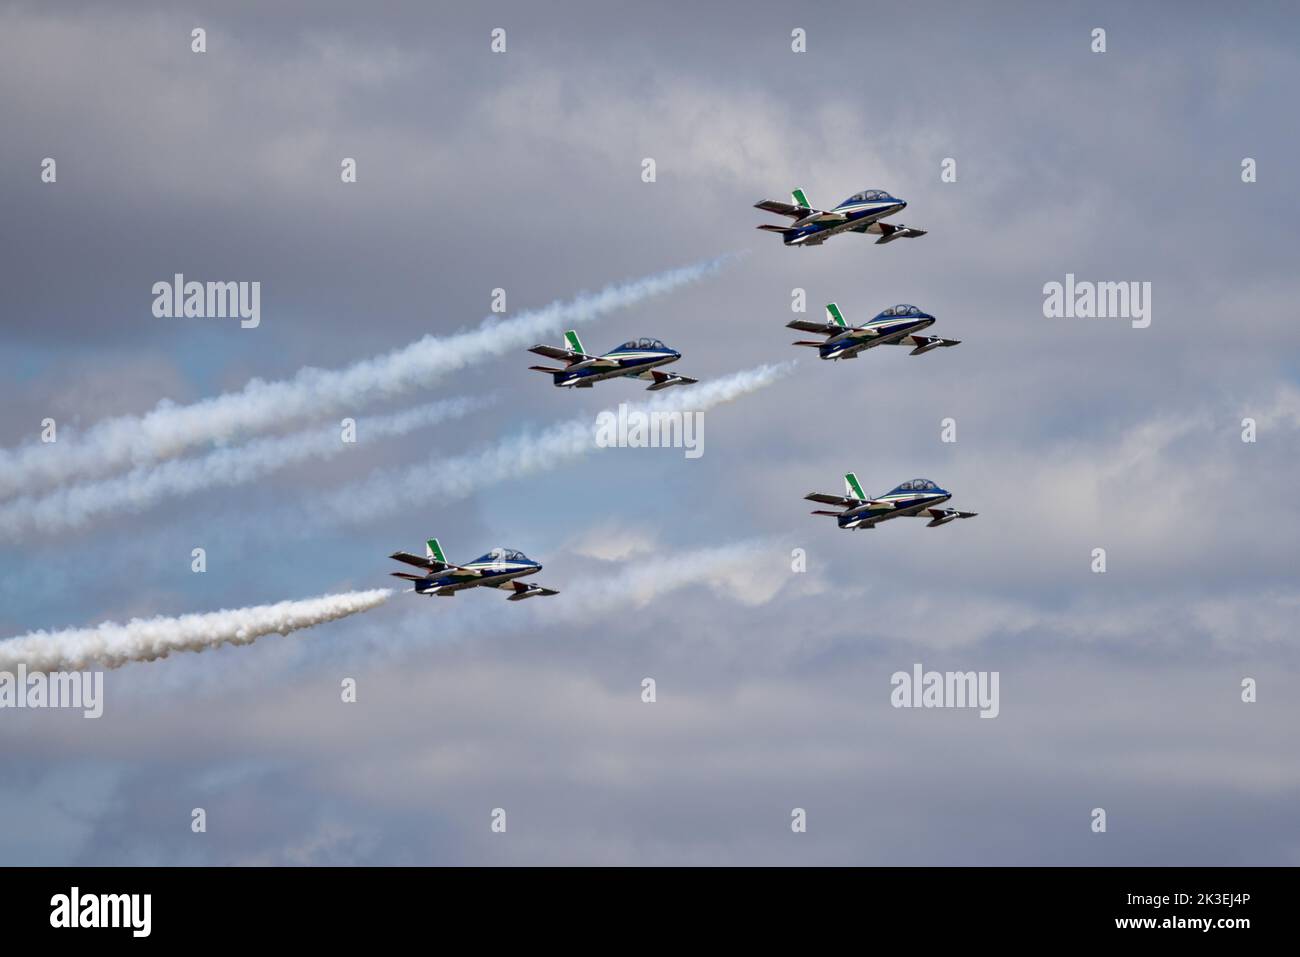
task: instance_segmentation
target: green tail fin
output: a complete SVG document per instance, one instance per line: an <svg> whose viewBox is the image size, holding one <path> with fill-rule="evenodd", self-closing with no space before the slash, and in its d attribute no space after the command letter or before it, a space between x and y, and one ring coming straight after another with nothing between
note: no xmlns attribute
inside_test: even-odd
<svg viewBox="0 0 1300 957"><path fill-rule="evenodd" d="M579 353L586 354L581 342L575 330L570 330L565 333L565 337L570 349Z"/></svg>
<svg viewBox="0 0 1300 957"><path fill-rule="evenodd" d="M797 188L792 191L792 198L793 204L801 207L810 209L812 208L806 197L804 192L801 188Z"/></svg>
<svg viewBox="0 0 1300 957"><path fill-rule="evenodd" d="M825 306L828 320L841 327L845 327L846 323L836 303L830 303Z"/></svg>
<svg viewBox="0 0 1300 957"><path fill-rule="evenodd" d="M847 495L865 501L867 498L863 492L855 473L850 472L845 474L845 486Z"/></svg>
<svg viewBox="0 0 1300 957"><path fill-rule="evenodd" d="M436 561L446 564L447 562L439 543L436 538L432 538L426 541L426 551L427 557Z"/></svg>

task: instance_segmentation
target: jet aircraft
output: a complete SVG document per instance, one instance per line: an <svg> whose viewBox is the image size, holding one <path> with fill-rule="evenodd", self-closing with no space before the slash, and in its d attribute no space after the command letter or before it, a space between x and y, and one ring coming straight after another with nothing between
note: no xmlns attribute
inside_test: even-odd
<svg viewBox="0 0 1300 957"><path fill-rule="evenodd" d="M507 600L514 601L537 596L554 596L559 592L538 585L521 582L516 579L541 571L543 566L517 551L504 548L496 548L467 565L458 565L447 562L437 539L428 539L426 545L426 557L400 551L393 553L390 558L424 569L423 575L393 571L392 575L412 582L416 594L452 597L458 591L474 587L492 587L511 592Z"/></svg>
<svg viewBox="0 0 1300 957"><path fill-rule="evenodd" d="M791 218L795 221L789 226L769 224L759 225L758 229L782 234L785 246L815 246L842 232L851 232L880 235L875 244L883 244L902 238L915 238L926 234L927 230L883 222L883 218L901 211L908 203L883 190L870 189L854 194L832 210L820 210L811 206L802 189L794 189L791 204L767 199L754 205L758 208Z"/></svg>
<svg viewBox="0 0 1300 957"><path fill-rule="evenodd" d="M659 371L657 367L677 361L682 354L668 347L661 340L645 338L629 341L606 354L597 356L586 353L575 331L570 330L564 334L569 348L561 348L537 344L528 351L565 363L565 368L559 369L541 366L530 366L531 370L551 374L556 387L591 388L596 382L617 377L635 378L650 381L647 391L655 391L675 385L697 383L697 379Z"/></svg>
<svg viewBox="0 0 1300 957"><path fill-rule="evenodd" d="M825 322L797 319L787 323L787 327L806 332L821 334L828 337L822 341L797 340L792 345L818 348L821 360L855 359L860 351L880 345L904 345L913 347L909 355L919 355L936 348L956 346L961 341L916 333L936 322L934 317L912 305L900 304L887 308L863 326L848 326L837 305L831 302L825 306L827 318Z"/></svg>
<svg viewBox="0 0 1300 957"><path fill-rule="evenodd" d="M926 527L935 527L959 519L974 517L977 513L939 507L951 498L951 493L937 486L934 482L924 479L917 479L905 482L877 499L865 496L854 472L845 474L845 494L841 496L825 493L811 493L804 498L815 502L839 506L841 511L815 510L811 514L835 516L840 529L868 529L885 520L906 516L926 517L930 519Z"/></svg>

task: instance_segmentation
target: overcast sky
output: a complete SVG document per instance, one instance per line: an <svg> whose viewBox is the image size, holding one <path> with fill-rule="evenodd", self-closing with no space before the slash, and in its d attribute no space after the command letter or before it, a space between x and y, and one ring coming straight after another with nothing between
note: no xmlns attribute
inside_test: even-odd
<svg viewBox="0 0 1300 957"><path fill-rule="evenodd" d="M540 560L559 597L515 603L481 590L444 600L400 594L375 611L288 636L109 671L104 716L0 709L0 864L1300 864L1296 542L1300 399L1294 121L1298 21L1290 5L1091 4L1053 11L1036 4L338 4L3 4L0 9L0 206L4 211L1 445L20 450L54 417L67 444L96 422L351 363L480 324L504 288L509 318L578 293L735 253L717 273L582 326L590 350L656 336L684 353L675 369L704 381L797 357L792 373L704 414L704 450L605 449L522 474L486 470L469 498L440 495L468 454L646 395L635 382L555 390L522 348L345 412L359 421L458 396L494 399L470 414L247 481L98 516L81 527L0 537L0 636L389 586L387 554L437 536L454 562L504 544ZM784 249L751 204L800 187L822 208L869 187L907 199L900 221L930 233L881 247L851 234L814 249ZM836 364L790 346L793 289L815 319L832 299L853 322L905 301L939 317L932 331L963 343L919 357L888 347ZM808 491L838 492L847 469L874 495L923 475L979 517L934 529L905 518L859 534L809 515ZM1000 714L891 708L891 674L924 668L1000 672ZM151 286L173 277L261 283L261 324L153 317ZM1083 281L1151 283L1151 320L1044 318L1043 286L1069 274ZM404 479L358 520L337 503L378 475ZM358 182L339 181L343 158L356 158ZM791 833L794 807L807 809L808 833ZM192 548L207 549L207 573L191 572ZM492 809L507 810L507 833L491 833ZM190 52L193 28L206 29L207 53ZM343 679L356 679L358 702L340 701ZM41 182L43 158L57 160L57 182ZM294 426L337 425L334 409Z"/></svg>

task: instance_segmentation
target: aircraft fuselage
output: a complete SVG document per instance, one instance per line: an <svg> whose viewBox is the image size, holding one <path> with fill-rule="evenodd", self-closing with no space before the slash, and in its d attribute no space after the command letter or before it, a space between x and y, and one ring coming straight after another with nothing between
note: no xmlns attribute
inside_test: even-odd
<svg viewBox="0 0 1300 957"><path fill-rule="evenodd" d="M478 575L470 575L460 571L449 571L414 583L414 589L418 594L446 596L463 589L482 586L493 587L515 579L539 572L543 567L540 563L530 562L496 561L471 563L464 568L482 573Z"/></svg>
<svg viewBox="0 0 1300 957"><path fill-rule="evenodd" d="M854 358L862 349L890 343L933 325L935 321L934 317L925 316L919 319L908 317L877 320L867 324L864 328L875 331L875 335L867 336L857 336L853 334L855 330L847 329L843 333L828 340L819 347L820 358L827 359Z"/></svg>
<svg viewBox="0 0 1300 957"><path fill-rule="evenodd" d="M833 212L843 214L848 218L844 220L830 223L813 223L803 226L792 227L793 234L784 239L784 245L788 246L804 244L815 238L821 241L839 233L861 228L900 211L908 205L904 201L893 199L886 201L867 201L848 204L836 208Z"/></svg>
<svg viewBox="0 0 1300 957"><path fill-rule="evenodd" d="M951 493L940 490L936 492L902 492L886 495L877 500L845 511L836 518L840 528L850 528L869 527L887 519L914 515L928 508L940 505L951 498Z"/></svg>
<svg viewBox="0 0 1300 957"><path fill-rule="evenodd" d="M681 354L672 349L637 349L625 351L619 350L598 358L615 360L619 365L612 367L581 362L563 371L553 374L554 384L563 387L587 388L597 382L613 378L638 375L645 371L677 361Z"/></svg>

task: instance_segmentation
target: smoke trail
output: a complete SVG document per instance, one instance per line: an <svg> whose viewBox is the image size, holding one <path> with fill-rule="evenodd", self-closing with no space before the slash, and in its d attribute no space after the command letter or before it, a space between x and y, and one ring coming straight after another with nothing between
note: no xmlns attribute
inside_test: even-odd
<svg viewBox="0 0 1300 957"><path fill-rule="evenodd" d="M378 472L363 481L347 485L314 498L310 513L314 518L331 514L344 521L362 521L425 503L467 497L488 484L547 470L595 450L594 418L585 416L554 425L538 433L517 435L483 450L452 458L436 458L412 467ZM742 371L708 383L675 389L640 403L629 403L629 410L647 412L702 411L752 393L788 375L794 366L794 361Z"/></svg>
<svg viewBox="0 0 1300 957"><path fill-rule="evenodd" d="M124 475L110 479L62 488L43 496L25 496L0 506L0 535L17 538L30 531L48 533L79 527L105 513L138 512L165 500L212 488L240 485L291 465L336 456L354 447L343 442L337 426L280 436L256 439L237 447L219 449L197 458L172 460L153 466L141 466ZM380 438L397 436L469 413L489 403L488 399L474 397L446 400L379 417L361 419L357 425L358 443Z"/></svg>
<svg viewBox="0 0 1300 957"><path fill-rule="evenodd" d="M505 319L487 318L476 328L444 337L428 336L385 355L369 358L335 371L305 367L290 379L274 382L253 379L241 390L181 406L165 400L144 416L123 416L99 422L80 436L63 437L57 442L0 450L0 496L43 491L47 485L77 478L93 478L124 467L170 458L195 445L228 440L318 415L356 408L360 403L406 393L471 363L528 346L541 337L561 331L564 325L586 322L716 273L729 257L723 257L608 286L596 293L586 293Z"/></svg>
<svg viewBox="0 0 1300 957"><path fill-rule="evenodd" d="M285 634L369 610L383 604L393 593L391 589L375 589L210 613L132 620L125 624L107 622L92 628L51 632L39 631L0 642L0 670L12 671L21 663L31 671L73 671L95 666L115 668L132 661L151 661L179 651L202 651L224 644L248 644L268 634Z"/></svg>
<svg viewBox="0 0 1300 957"><path fill-rule="evenodd" d="M803 591L814 584L791 572L789 546L776 537L756 537L715 545L684 549L667 548L660 554L643 554L630 561L583 563L575 570L572 561L557 559L548 569L549 584L560 588L562 595L544 605L523 603L520 610L503 619L495 601L450 602L438 611L439 634L452 641L546 629L565 634L570 626L590 626L593 615L630 613L689 589L707 590L713 601L750 608L761 608L786 590ZM428 647L428 600L407 595L408 601L398 601L406 610L383 628L373 621L356 629L347 644L334 646L333 652L372 663L382 658L399 658L410 655L414 649Z"/></svg>

